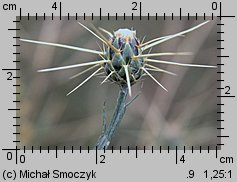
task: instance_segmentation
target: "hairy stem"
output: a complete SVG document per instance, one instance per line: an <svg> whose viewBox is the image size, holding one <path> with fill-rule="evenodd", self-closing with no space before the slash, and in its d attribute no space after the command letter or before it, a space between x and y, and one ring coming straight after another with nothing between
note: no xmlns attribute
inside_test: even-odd
<svg viewBox="0 0 237 182"><path fill-rule="evenodd" d="M111 141L111 140L119 126L119 125L121 122L126 110L126 100L128 93L128 87L126 86L124 86L120 88L119 94L117 100L117 104L112 118L108 126L109 127L104 127L101 135L98 139L96 144L96 148L99 150L103 149L107 149Z"/></svg>

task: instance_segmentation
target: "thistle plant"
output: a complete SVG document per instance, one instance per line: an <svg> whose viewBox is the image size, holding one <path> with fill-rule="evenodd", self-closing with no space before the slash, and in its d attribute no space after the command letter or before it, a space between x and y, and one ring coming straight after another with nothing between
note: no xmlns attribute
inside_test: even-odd
<svg viewBox="0 0 237 182"><path fill-rule="evenodd" d="M107 149L125 113L127 107L137 96L131 99L131 102L127 103L127 95L132 96L132 85L136 84L139 81L145 76L147 76L160 86L163 90L168 91L151 73L161 72L172 75L175 75L175 73L160 68L156 65L162 64L166 64L189 67L210 68L216 68L216 66L208 65L203 65L183 63L174 62L151 58L154 57L176 55L181 56L193 54L189 52L173 52L151 53L151 48L171 39L182 36L199 28L209 22L207 21L188 29L172 35L156 38L146 42L139 40L136 35L136 31L127 29L120 29L112 33L102 28L96 28L92 25L91 29L78 22L80 25L101 41L102 45L100 50L95 50L67 45L40 41L36 40L20 39L21 41L38 44L59 47L95 54L100 58L100 60L87 62L66 66L42 69L37 72L48 72L83 67L87 67L85 70L71 77L72 78L76 78L85 73L92 72L88 77L77 86L69 92L68 91L67 96L71 94L95 76L102 75L106 76L101 83L110 82L117 84L120 89L114 113L107 127L106 115L105 110L103 114L103 130L96 143L95 148L100 149Z"/></svg>

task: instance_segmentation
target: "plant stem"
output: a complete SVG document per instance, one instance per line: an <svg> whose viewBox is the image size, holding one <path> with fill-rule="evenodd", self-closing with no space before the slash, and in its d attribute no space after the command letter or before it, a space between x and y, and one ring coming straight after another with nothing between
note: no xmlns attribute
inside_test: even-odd
<svg viewBox="0 0 237 182"><path fill-rule="evenodd" d="M120 89L119 94L117 100L117 104L112 118L110 122L108 128L104 122L104 125L103 131L101 135L98 139L96 144L96 148L99 150L103 149L107 149L111 141L111 140L119 126L119 125L121 122L126 110L126 100L128 93L128 87L126 86L120 87ZM105 120L103 121L106 122Z"/></svg>

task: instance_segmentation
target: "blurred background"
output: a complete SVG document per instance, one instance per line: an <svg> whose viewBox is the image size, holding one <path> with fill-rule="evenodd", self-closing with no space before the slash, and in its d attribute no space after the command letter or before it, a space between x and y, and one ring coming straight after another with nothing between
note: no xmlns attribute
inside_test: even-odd
<svg viewBox="0 0 237 182"><path fill-rule="evenodd" d="M113 114L119 89L117 85L109 83L100 84L104 78L94 77L70 96L65 95L91 74L89 72L69 81L69 77L82 71L85 67L45 73L38 73L37 70L51 67L55 67L99 60L101 58L93 54L56 47L20 42L21 47L17 49L21 52L17 60L21 60L21 95L19 96L21 109L20 113L21 119L20 135L21 145L27 148L43 146L41 148L54 147L63 148L63 146L76 149L80 146L85 148L94 146L102 130L102 121L103 105L105 101L108 122ZM168 70L177 74L177 76L168 75L164 73L153 73L154 77L168 89L168 94L152 80L148 77L143 77L143 80L132 87L133 96L141 92L139 96L128 108L122 122L111 143L116 148L129 146L131 150L137 146L140 150L144 146L157 148L170 146L170 149L184 146L197 148L201 145L204 150L208 146L213 149L220 142L217 136L219 132L217 118L220 110L217 106L218 84L216 80L218 79L217 69L203 68L187 68L178 66L161 64L153 64L159 67ZM82 27L74 20L68 21L66 17L61 22L57 18L52 21L49 16L45 21L41 17L36 21L31 17L29 21L25 16L20 25L21 31L19 37L27 39L38 40L82 47L100 51L101 42L94 36ZM178 37L154 47L150 53L161 52L193 52L193 56L164 56L158 58L175 62L216 65L219 60L216 58L218 42L216 19L207 24L183 37ZM164 22L163 17L155 21L151 16L149 22L145 17L141 20L125 20L121 17L116 21L111 17L109 21L105 18L99 19L94 17L93 21L87 16L88 21L78 20L88 26L90 21L96 27L102 27L111 32L115 31L120 28L127 28L136 30L137 36L141 40L145 35L145 41L159 37L176 33L192 27L202 22L193 18L189 21L167 18Z"/></svg>

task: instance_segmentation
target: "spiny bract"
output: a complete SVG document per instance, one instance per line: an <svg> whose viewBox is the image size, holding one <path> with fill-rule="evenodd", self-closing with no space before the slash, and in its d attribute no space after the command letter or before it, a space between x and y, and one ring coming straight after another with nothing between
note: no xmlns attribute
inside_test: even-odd
<svg viewBox="0 0 237 182"><path fill-rule="evenodd" d="M168 61L153 59L148 58L150 57L154 57L172 55L190 55L190 52L175 52L151 53L143 54L143 52L152 48L152 47L179 36L183 36L188 33L204 25L210 21L207 21L186 30L179 32L175 34L157 38L151 40L141 44L136 35L136 31L131 30L127 29L120 29L114 32L114 35L108 31L102 28L99 28L102 32L107 34L109 36L109 40L105 38L103 34L99 30L94 27L94 31L93 31L84 25L78 22L80 25L92 34L102 42L107 48L100 51L77 47L62 44L45 42L41 41L32 40L24 39L19 39L22 41L38 44L60 47L99 55L102 59L97 61L93 61L84 63L53 68L49 68L38 71L41 72L45 72L61 70L80 67L87 66L91 66L83 71L71 77L71 78L75 78L86 72L93 70L97 68L94 72L70 92L66 95L69 95L80 87L90 79L94 76L101 74L105 74L106 78L101 82L103 83L109 80L121 86L127 85L129 92L130 97L131 95L131 86L144 75L147 75L158 84L162 88L167 91L167 89L153 77L150 71L157 72L163 72L168 74L175 75L176 74L162 69L156 66L152 65L152 63L159 64L168 64L182 66L197 67L216 68L216 66L207 65L203 65L180 63ZM98 73L102 70L105 70L101 73Z"/></svg>

